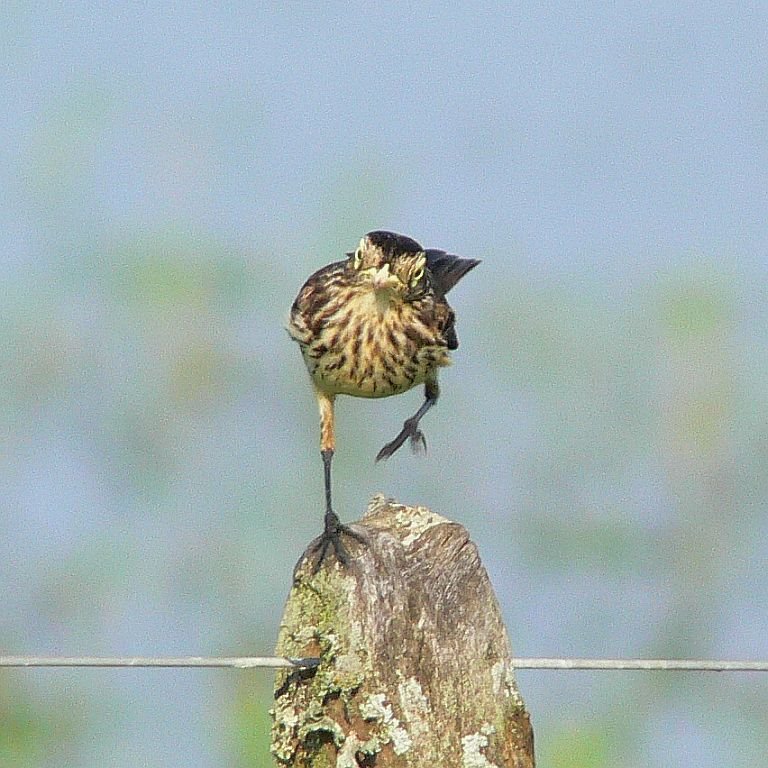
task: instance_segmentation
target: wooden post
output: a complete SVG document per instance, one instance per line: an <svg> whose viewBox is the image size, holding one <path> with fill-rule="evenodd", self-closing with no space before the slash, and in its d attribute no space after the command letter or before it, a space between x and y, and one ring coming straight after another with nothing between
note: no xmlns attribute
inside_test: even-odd
<svg viewBox="0 0 768 768"><path fill-rule="evenodd" d="M305 557L299 562L280 628L277 654L292 657L321 657L316 669L280 671L276 682L272 750L278 764L295 768L427 768L533 768L533 730L515 682L508 637L486 572L464 527L420 507L407 507L379 496L373 498L362 521L353 527L368 538L367 546L345 538L354 562L344 569L331 559L315 574Z"/></svg>

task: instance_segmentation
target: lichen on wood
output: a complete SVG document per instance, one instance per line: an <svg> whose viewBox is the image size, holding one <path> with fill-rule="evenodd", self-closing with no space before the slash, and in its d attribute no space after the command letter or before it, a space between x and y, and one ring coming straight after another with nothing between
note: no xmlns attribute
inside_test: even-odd
<svg viewBox="0 0 768 768"><path fill-rule="evenodd" d="M423 507L407 507L376 495L356 529L367 538L367 544L345 539L353 560L344 568L331 557L316 573L306 555L299 561L281 625L276 653L291 657L320 657L321 663L313 669L280 671L277 676L273 714L272 751L279 765L295 768L356 768L363 766L402 768L533 768L532 726L515 683L509 642L487 574L465 529Z"/></svg>

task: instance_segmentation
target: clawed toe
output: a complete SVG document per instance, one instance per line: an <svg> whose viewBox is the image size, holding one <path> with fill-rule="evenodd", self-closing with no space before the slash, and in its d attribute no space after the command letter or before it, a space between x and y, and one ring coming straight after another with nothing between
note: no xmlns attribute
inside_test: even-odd
<svg viewBox="0 0 768 768"><path fill-rule="evenodd" d="M375 459L375 463L380 461L388 458L399 448L402 443L397 444L397 441L393 441L386 444L378 453Z"/></svg>
<svg viewBox="0 0 768 768"><path fill-rule="evenodd" d="M422 453L426 453L427 447L426 439L422 431L416 430L410 437L410 446L412 451L417 454Z"/></svg>
<svg viewBox="0 0 768 768"><path fill-rule="evenodd" d="M385 445L377 454L376 461L388 458L402 446L406 441L410 441L410 446L414 453L418 453L425 452L427 446L425 437L422 431L418 429L418 420L412 419L407 419L401 431L395 439Z"/></svg>
<svg viewBox="0 0 768 768"><path fill-rule="evenodd" d="M307 553L310 559L314 560L312 571L313 575L317 573L331 550L341 565L347 567L351 560L349 553L342 540L342 536L347 536L362 544L367 544L366 537L349 527L341 523L335 513L326 513L324 532L310 545Z"/></svg>

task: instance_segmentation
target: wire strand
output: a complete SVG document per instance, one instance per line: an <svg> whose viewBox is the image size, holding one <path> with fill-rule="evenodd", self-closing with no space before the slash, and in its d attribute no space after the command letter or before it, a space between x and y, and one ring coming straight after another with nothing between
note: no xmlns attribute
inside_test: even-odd
<svg viewBox="0 0 768 768"><path fill-rule="evenodd" d="M511 660L515 669L589 670L626 670L657 671L713 671L717 672L728 671L768 671L768 661L716 660L694 659L599 659L577 658L520 658Z"/></svg>
<svg viewBox="0 0 768 768"><path fill-rule="evenodd" d="M318 658L253 657L55 657L33 656L0 656L0 667L46 667L147 668L232 668L239 669L262 668L312 668L319 664Z"/></svg>
<svg viewBox="0 0 768 768"><path fill-rule="evenodd" d="M318 666L320 658L255 657L92 657L0 656L0 667L132 668L225 668L242 669L265 668L312 668ZM717 660L695 659L600 659L578 658L514 658L511 665L516 669L547 670L620 670L653 671L754 672L768 672L768 661Z"/></svg>

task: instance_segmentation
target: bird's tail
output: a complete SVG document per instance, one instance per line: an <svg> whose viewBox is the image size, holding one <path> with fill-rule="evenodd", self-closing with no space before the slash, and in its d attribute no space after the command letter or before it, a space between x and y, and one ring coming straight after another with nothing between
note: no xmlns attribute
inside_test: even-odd
<svg viewBox="0 0 768 768"><path fill-rule="evenodd" d="M479 264L481 260L459 257L440 250L429 249L425 250L427 260L427 267L432 274L437 284L444 294L456 285L468 272Z"/></svg>

